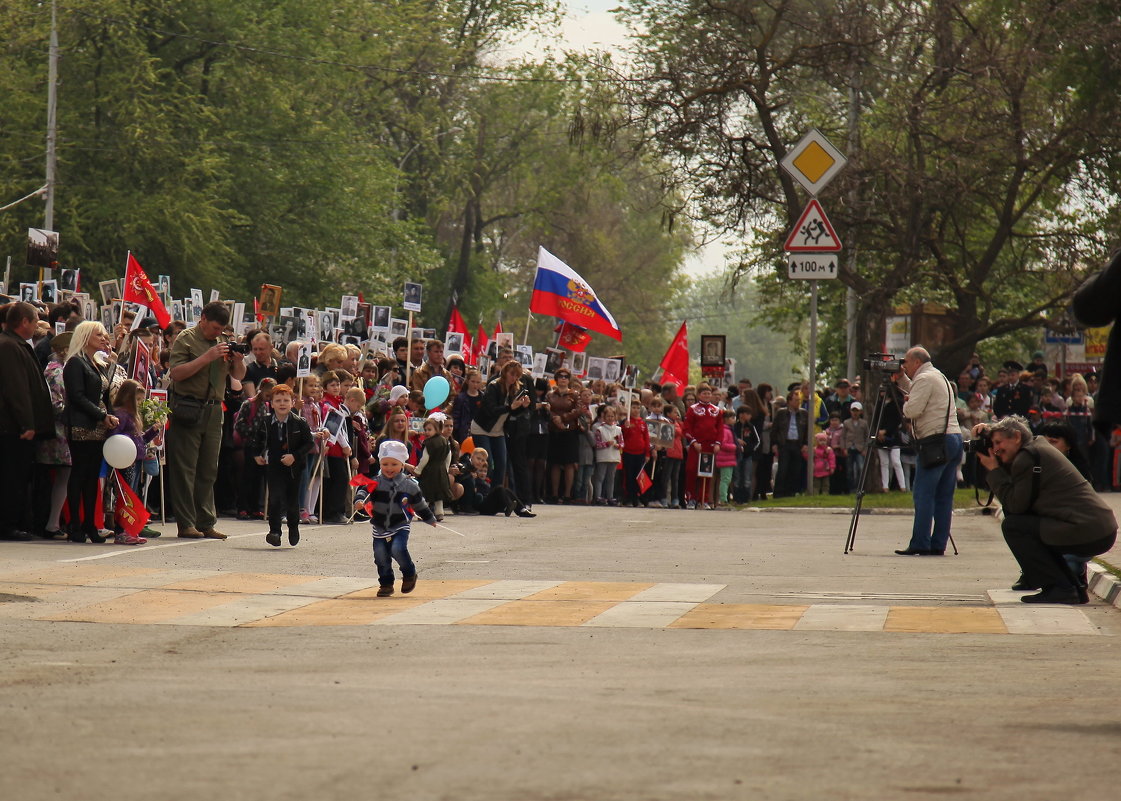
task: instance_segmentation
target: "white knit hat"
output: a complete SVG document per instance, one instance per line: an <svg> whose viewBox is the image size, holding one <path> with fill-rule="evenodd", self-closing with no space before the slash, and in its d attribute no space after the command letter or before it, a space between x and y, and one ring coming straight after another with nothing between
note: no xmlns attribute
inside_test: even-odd
<svg viewBox="0 0 1121 801"><path fill-rule="evenodd" d="M379 460L388 458L396 460L404 464L408 461L409 452L405 444L395 440L386 440L379 448L378 456Z"/></svg>
<svg viewBox="0 0 1121 801"><path fill-rule="evenodd" d="M409 394L409 389L401 385L395 385L390 392L390 400L391 404L396 404L401 397Z"/></svg>

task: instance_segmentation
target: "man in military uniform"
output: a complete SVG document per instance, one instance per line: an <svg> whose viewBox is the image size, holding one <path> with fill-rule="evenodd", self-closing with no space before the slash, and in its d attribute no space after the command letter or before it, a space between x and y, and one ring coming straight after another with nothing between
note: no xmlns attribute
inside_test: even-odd
<svg viewBox="0 0 1121 801"><path fill-rule="evenodd" d="M171 349L169 360L171 383L169 397L172 414L167 439L167 454L172 505L181 538L227 538L214 528L217 518L213 492L222 437L223 399L228 376L241 380L247 372L244 360L219 338L229 320L228 308L218 301L204 306L199 323L178 335Z"/></svg>

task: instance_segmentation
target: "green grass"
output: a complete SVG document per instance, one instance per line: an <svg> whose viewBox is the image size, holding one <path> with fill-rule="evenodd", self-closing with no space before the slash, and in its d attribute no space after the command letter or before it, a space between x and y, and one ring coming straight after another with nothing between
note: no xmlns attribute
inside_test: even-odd
<svg viewBox="0 0 1121 801"><path fill-rule="evenodd" d="M801 495L764 501L756 501L749 505L761 509L791 507L806 508L846 508L851 510L855 504L855 495L818 495L812 496ZM866 493L862 502L862 509L913 509L913 499L910 492L891 491L887 493L871 492ZM954 509L975 508L979 505L972 489L959 489L955 492ZM987 491L980 496L980 503L984 503L988 496Z"/></svg>

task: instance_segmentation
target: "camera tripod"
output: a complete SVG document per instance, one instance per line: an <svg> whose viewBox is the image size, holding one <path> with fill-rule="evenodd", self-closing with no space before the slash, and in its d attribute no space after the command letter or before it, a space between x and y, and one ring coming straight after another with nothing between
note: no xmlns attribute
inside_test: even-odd
<svg viewBox="0 0 1121 801"><path fill-rule="evenodd" d="M845 556L855 549L855 539L864 496L867 476L872 461L869 457L872 448L876 446L876 436L881 424L885 407L890 398L902 412L903 402L902 394L891 377L892 373L882 373L873 412L869 424L869 435L865 460L862 467L856 490L855 502L844 551ZM949 540L957 554L957 548L951 534Z"/></svg>

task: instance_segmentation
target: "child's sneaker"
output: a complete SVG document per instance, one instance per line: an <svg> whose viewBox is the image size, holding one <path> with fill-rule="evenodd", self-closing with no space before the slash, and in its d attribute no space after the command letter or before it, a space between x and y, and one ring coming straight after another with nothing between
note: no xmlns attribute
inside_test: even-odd
<svg viewBox="0 0 1121 801"><path fill-rule="evenodd" d="M411 592L415 588L417 581L417 575L415 574L409 577L403 577L402 580L401 591L406 594ZM390 591L392 592L392 587L390 587Z"/></svg>
<svg viewBox="0 0 1121 801"><path fill-rule="evenodd" d="M300 535L298 529L293 528L289 530L288 537L289 544L292 546L296 546L300 540Z"/></svg>
<svg viewBox="0 0 1121 801"><path fill-rule="evenodd" d="M376 594L378 598L379 597L388 597L393 595L394 589L392 585L388 585L386 586L380 586ZM415 583L415 576L414 581Z"/></svg>
<svg viewBox="0 0 1121 801"><path fill-rule="evenodd" d="M147 540L144 538L122 532L122 533L114 535L114 545L139 545L146 544Z"/></svg>
<svg viewBox="0 0 1121 801"><path fill-rule="evenodd" d="M282 543L281 538L281 531L269 531L266 536L266 542L275 547L280 547Z"/></svg>

